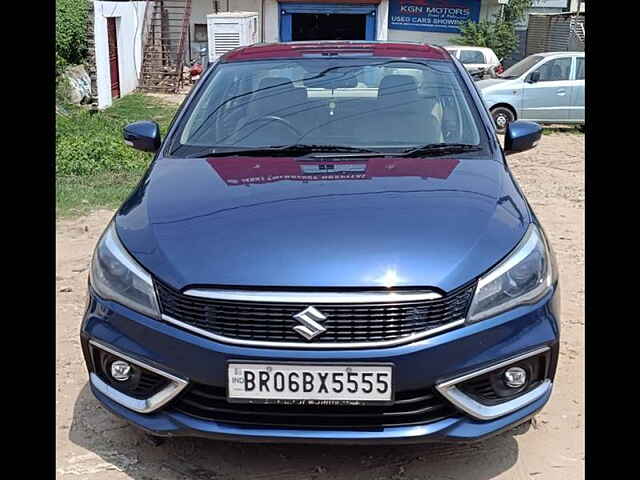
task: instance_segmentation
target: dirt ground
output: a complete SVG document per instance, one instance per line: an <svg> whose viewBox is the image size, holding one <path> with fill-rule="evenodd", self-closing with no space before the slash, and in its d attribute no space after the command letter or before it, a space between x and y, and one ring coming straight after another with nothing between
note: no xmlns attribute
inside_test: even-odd
<svg viewBox="0 0 640 480"><path fill-rule="evenodd" d="M537 149L509 157L509 164L546 230L558 257L562 290L562 337L558 372L551 401L535 418L531 428L519 428L478 444L466 446L437 445L358 447L238 444L188 438L172 439L160 446L152 446L137 430L113 416L100 406L89 390L78 337L90 255L99 235L111 217L112 211L97 211L83 218L59 221L57 226L56 329L57 353L56 431L57 447L57 478L64 479L249 479L254 480L283 479L405 480L466 479L578 479L584 476L584 136L565 133L544 135Z"/></svg>

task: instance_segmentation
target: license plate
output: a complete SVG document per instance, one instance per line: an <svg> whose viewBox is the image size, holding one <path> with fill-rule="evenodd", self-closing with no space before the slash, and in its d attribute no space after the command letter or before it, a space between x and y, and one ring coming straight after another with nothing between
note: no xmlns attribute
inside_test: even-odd
<svg viewBox="0 0 640 480"><path fill-rule="evenodd" d="M234 402L271 403L293 404L356 405L391 402L393 398L392 366L379 364L307 364L251 363L229 362L228 367L228 400Z"/></svg>

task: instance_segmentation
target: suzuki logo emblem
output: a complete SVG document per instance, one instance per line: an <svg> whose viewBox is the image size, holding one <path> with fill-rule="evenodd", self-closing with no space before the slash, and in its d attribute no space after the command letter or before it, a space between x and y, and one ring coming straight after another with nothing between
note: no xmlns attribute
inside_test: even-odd
<svg viewBox="0 0 640 480"><path fill-rule="evenodd" d="M310 340L318 335L325 332L327 329L319 323L327 319L327 317L311 305L304 310L293 316L301 325L294 327L294 330L308 340Z"/></svg>

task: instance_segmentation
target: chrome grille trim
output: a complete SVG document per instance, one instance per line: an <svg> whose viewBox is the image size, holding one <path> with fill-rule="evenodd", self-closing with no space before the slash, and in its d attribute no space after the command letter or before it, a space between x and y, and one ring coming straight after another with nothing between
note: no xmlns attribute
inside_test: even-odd
<svg viewBox="0 0 640 480"><path fill-rule="evenodd" d="M346 292L328 292L316 291L312 292L298 291L260 291L213 289L190 289L183 292L184 295L215 300L221 300L255 302L291 303L310 304L318 303L329 304L337 303L338 304L385 303L433 300L439 299L443 296L431 290L415 291L368 291Z"/></svg>
<svg viewBox="0 0 640 480"><path fill-rule="evenodd" d="M262 347L296 349L356 349L390 347L397 346L418 341L433 335L461 326L465 324L465 319L460 319L441 326L418 333L405 336L391 340L368 342L339 342L315 343L289 342L275 342L267 341L247 340L225 337L194 326L173 318L165 314L161 314L163 320L176 326L190 331L197 334L222 343L252 347Z"/></svg>

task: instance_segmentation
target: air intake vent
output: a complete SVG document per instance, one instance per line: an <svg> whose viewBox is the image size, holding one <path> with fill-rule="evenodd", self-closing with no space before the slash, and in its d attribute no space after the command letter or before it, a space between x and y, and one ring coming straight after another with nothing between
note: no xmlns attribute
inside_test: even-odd
<svg viewBox="0 0 640 480"><path fill-rule="evenodd" d="M259 38L259 33L258 14L255 12L222 12L220 13L207 15L208 49L210 62L215 62L218 58L231 51L237 48L257 43Z"/></svg>
<svg viewBox="0 0 640 480"><path fill-rule="evenodd" d="M298 428L329 429L379 429L384 427L418 425L422 425L438 421L456 415L456 410L436 392L431 389L396 392L396 398L392 405L386 406L322 406L266 405L231 403L227 401L225 389L193 382L187 391L174 401L172 407L177 411L190 416L210 421L251 426L294 429Z"/></svg>
<svg viewBox="0 0 640 480"><path fill-rule="evenodd" d="M215 32L214 35L215 55L220 56L240 46L240 33L229 33Z"/></svg>

